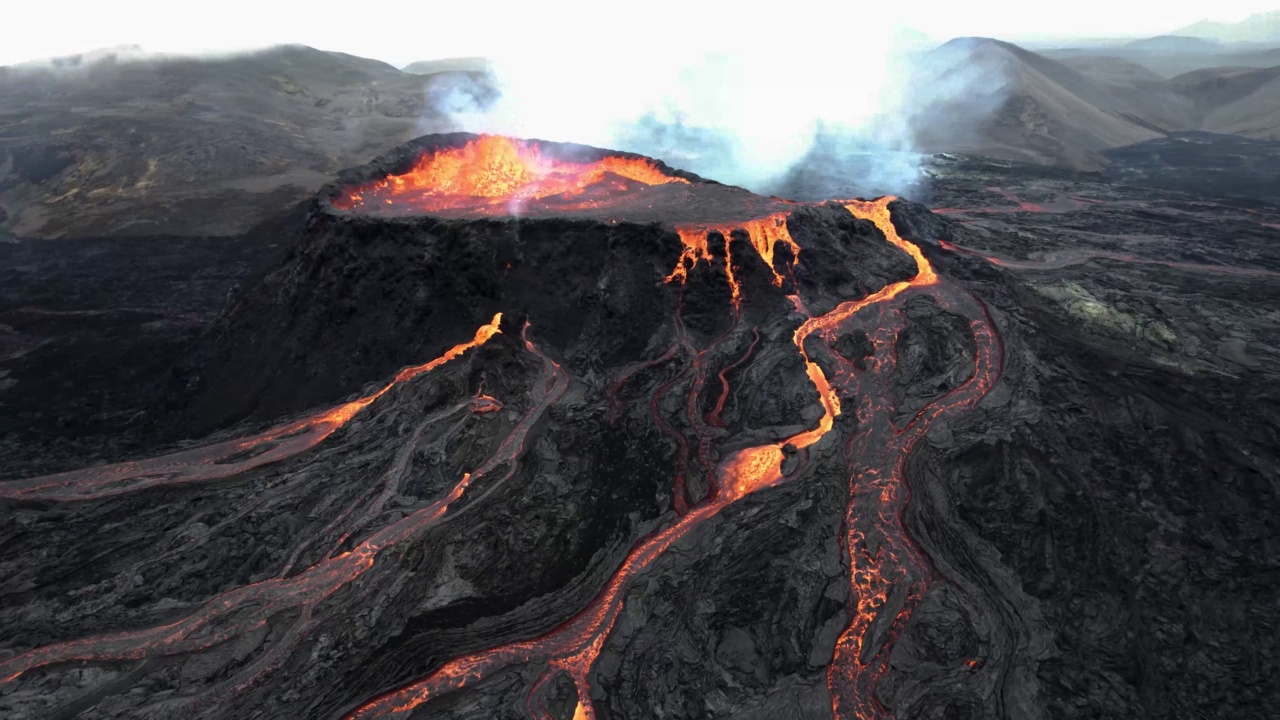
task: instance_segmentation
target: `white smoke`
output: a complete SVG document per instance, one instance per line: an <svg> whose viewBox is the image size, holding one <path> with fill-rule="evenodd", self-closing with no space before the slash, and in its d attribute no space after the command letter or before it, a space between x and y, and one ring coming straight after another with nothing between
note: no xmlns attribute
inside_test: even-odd
<svg viewBox="0 0 1280 720"><path fill-rule="evenodd" d="M445 72L429 76L425 83L424 93L427 106L433 110L435 116L419 118L418 128L423 134L440 131L439 116L444 116L449 124L446 130L470 130L487 125L486 111L493 100L494 89L483 80L470 73L460 72Z"/></svg>
<svg viewBox="0 0 1280 720"><path fill-rule="evenodd" d="M791 7L760 12L738 9L717 18L689 17L699 9L656 0L645 5L642 15L614 25L609 32L577 32L510 55L498 47L488 53L499 97L484 109L468 100L476 95L466 88L454 88L428 103L453 117L456 129L585 144L641 153L716 180L764 192L774 189L800 161L812 162L815 152L838 165L841 154L857 157L861 173L881 192L901 192L920 178L920 156L915 151L908 84L913 53L919 50L923 37L887 23L888 12L860 10L849 2L844 9ZM719 27L714 35L680 32L685 27Z"/></svg>

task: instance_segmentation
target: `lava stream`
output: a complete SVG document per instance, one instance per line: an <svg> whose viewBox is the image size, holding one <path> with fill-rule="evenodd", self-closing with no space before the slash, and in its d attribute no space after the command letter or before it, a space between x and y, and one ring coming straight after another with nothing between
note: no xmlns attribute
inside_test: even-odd
<svg viewBox="0 0 1280 720"><path fill-rule="evenodd" d="M886 202L852 201L845 206L857 216L872 220L890 242L911 255L917 263L917 275L906 283L896 283L881 290L880 321L875 343L878 351L865 372L845 372L844 377L857 385L846 392L861 399L857 412L859 430L850 443L851 476L842 543L849 556L852 621L840 637L827 675L835 720L868 720L892 717L874 693L877 684L887 670L888 650L926 587L928 576L927 562L908 539L900 517L907 500L904 467L911 450L935 420L967 410L983 397L999 376L1002 352L995 330L980 303L951 284L940 279L919 248L901 238L892 223ZM890 380L896 364L895 340L902 327L901 312L896 321L888 321L890 306L882 301L929 286L936 301L954 312L968 307L976 348L974 373L963 385L922 409L900 430L888 417L894 406ZM871 304L869 297L855 311Z"/></svg>
<svg viewBox="0 0 1280 720"><path fill-rule="evenodd" d="M667 282L685 282L689 270L701 260L712 262L712 256L708 247L708 234L715 231L724 237L726 244L725 268L731 290L733 303L736 308L740 302L740 287L733 274L732 265L732 254L728 247L733 230L740 230L746 233L752 246L772 272L774 285L783 287L783 278L776 268L774 259L777 244L782 243L790 249L793 263L798 256L799 246L790 235L786 225L787 213L775 213L765 217L741 222L716 225L697 225L677 227L677 233L685 247L674 269L666 278Z"/></svg>
<svg viewBox="0 0 1280 720"><path fill-rule="evenodd" d="M0 499L55 501L93 500L159 486L178 485L226 478L297 455L319 444L393 387L434 369L485 343L499 331L501 316L498 312L491 322L478 328L472 340L455 345L430 362L402 369L390 382L376 392L316 414L254 435L182 451L158 457L0 483Z"/></svg>
<svg viewBox="0 0 1280 720"><path fill-rule="evenodd" d="M694 348L676 311L677 340L659 359L627 367L605 393L612 419L623 410L616 392L631 373L685 354L692 363L650 397L650 413L660 431L677 442L674 516L666 527L636 542L603 588L580 613L541 636L454 658L424 678L374 698L348 715L359 719L404 712L519 663L538 663L542 670L525 699L531 715L544 718L543 696L558 673L567 674L577 691L574 720L595 719L588 676L622 609L631 582L676 542L738 500L784 481L783 459L827 438L842 410L840 397L856 397L857 433L849 440L850 482L842 542L850 562L850 623L839 639L826 677L836 720L868 720L888 715L873 691L887 668L889 647L927 586L928 564L906 537L900 516L907 499L903 466L913 447L934 422L970 409L998 379L1001 349L993 325L979 302L938 276L920 248L900 237L891 223L888 198L844 201L849 213L872 221L892 244L915 260L916 275L802 321L791 336L823 410L815 425L781 441L737 450L716 464L711 441L725 435L720 417L731 391L729 374L748 361L761 339L758 328L747 350L721 369L715 407L704 416L700 399L709 377L710 358L738 327L741 294L727 240L740 230L773 273L775 286L787 285L775 262L779 242L790 250L789 274L801 250L788 233L786 212L735 223L677 227L684 249L666 281L683 284L698 261L712 261L706 236L715 231L726 237L725 271L732 295L733 327L702 350ZM266 624L286 610L297 609L297 616L271 648L221 686L237 692L280 666L315 626L326 598L371 570L382 550L417 539L427 529L462 514L515 475L528 431L568 387L568 373L529 342L527 322L521 339L544 366L529 407L495 451L439 499L370 534L346 553L329 554L297 574L287 575L309 547L298 546L278 576L212 597L188 617L161 627L103 635L40 647L0 662L0 684L34 668L72 661L117 661L201 650ZM348 191L335 205L347 209L394 201L429 212L463 209L483 214L508 212L511 202L556 196L581 197L599 189L684 182L642 159L607 157L593 163L568 163L543 156L536 145L483 136L464 146L427 155L408 173ZM94 499L150 487L229 477L314 447L395 386L460 356L499 333L501 315L430 363L404 369L378 392L257 435L151 459L0 484L0 498L59 500ZM977 349L971 378L925 407L900 428L891 421L896 356L891 350L906 321L898 308L904 297L927 288L943 307L968 317ZM380 480L328 524L318 540L339 548L377 518L398 489L419 437L433 417L421 422ZM815 333L830 342L851 323L878 322L873 344L877 351L865 370L836 359L832 378L806 353L806 340ZM689 443L659 412L664 394L687 379L690 387L681 409L698 440L697 459L709 475L706 496L691 506L683 490ZM439 413L489 413L502 408L500 400L480 393ZM808 315L798 294L790 297L797 310ZM466 493L466 507L449 510Z"/></svg>
<svg viewBox="0 0 1280 720"><path fill-rule="evenodd" d="M239 684L244 687L282 660L311 626L312 615L325 599L369 570L382 550L411 540L446 518L446 513L470 486L504 465L507 472L474 500L478 501L515 473L526 435L550 405L564 393L568 375L524 337L525 347L544 362L540 384L532 391L535 400L492 455L472 472L465 474L444 497L377 531L349 551L323 560L292 577L278 577L236 588L206 601L196 612L172 624L142 630L107 634L40 647L0 662L0 683L6 683L34 668L74 661L109 662L195 651L208 648L265 625L274 616L287 609L298 608L299 617L280 643L253 666L255 670ZM393 460L389 475L401 471L413 447L413 442ZM400 372L392 385L418 375L430 363ZM496 317L491 332L477 332L486 339L499 331Z"/></svg>
<svg viewBox="0 0 1280 720"><path fill-rule="evenodd" d="M925 407L900 429L887 418L894 404L890 381L896 362L893 341L901 327L901 319L884 323L893 332L877 339L877 357L857 380L859 431L848 448L852 465L843 544L849 556L852 621L838 640L834 660L827 670L835 720L868 720L892 717L876 696L874 689L888 668L888 650L927 587L929 572L927 562L908 539L901 518L907 499L904 465L914 446L936 420L966 411L983 398L1000 374L1001 347L984 308L969 311L976 348L973 375L959 387ZM977 302L948 283L941 283L932 291L939 303L954 310Z"/></svg>
<svg viewBox="0 0 1280 720"><path fill-rule="evenodd" d="M305 616L337 589L357 578L371 567L378 553L434 524L463 493L472 480L470 473L465 475L444 498L375 533L350 551L326 560L291 578L276 578L240 587L211 599L192 615L172 624L143 630L109 634L37 648L0 663L0 682L9 682L30 669L70 661L114 661L194 651L212 646L266 624L270 617L289 607L301 607ZM246 616L224 628L212 627L214 622L241 611Z"/></svg>

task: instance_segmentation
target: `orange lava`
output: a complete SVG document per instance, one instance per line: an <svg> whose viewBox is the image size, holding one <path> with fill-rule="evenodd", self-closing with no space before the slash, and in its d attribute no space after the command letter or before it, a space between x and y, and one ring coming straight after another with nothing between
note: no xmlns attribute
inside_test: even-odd
<svg viewBox="0 0 1280 720"><path fill-rule="evenodd" d="M674 523L636 544L598 596L578 615L542 636L455 658L423 679L373 699L347 717L354 719L371 718L410 710L431 699L459 689L513 664L543 662L547 665L529 692L528 703L531 717L546 717L546 712L538 711L539 697L556 673L565 673L574 683L578 697L574 718L581 720L594 720L596 714L590 698L589 673L619 615L631 581L680 538L739 499L780 482L784 478L781 467L790 447L798 451L817 443L830 432L841 409L840 399L820 366L806 355L803 343L812 332L829 333L859 310L891 299L908 288L935 284L938 276L918 248L898 236L889 218L888 204L895 198L887 197L871 202L851 201L845 205L855 215L875 222L891 243L908 253L917 263L917 274L909 281L894 283L862 299L845 302L825 315L807 320L793 333L793 342L804 358L807 375L817 390L823 413L814 427L776 443L739 450L719 465L717 484L706 500L678 515ZM705 253L705 231L686 240L686 248ZM680 264L669 281L685 279ZM773 226L785 230L785 222ZM849 716L837 713L841 720Z"/></svg>
<svg viewBox="0 0 1280 720"><path fill-rule="evenodd" d="M373 393L314 415L251 436L196 448L155 458L0 483L0 499L63 501L96 499L157 486L185 484L223 478L290 457L316 446L395 386L436 368L483 344L498 333L502 314L497 312L489 324L480 326L471 340L451 347L440 356L425 364L404 368L385 386ZM256 454L234 459L257 447L267 448Z"/></svg>
<svg viewBox="0 0 1280 720"><path fill-rule="evenodd" d="M52 664L79 661L117 661L198 651L220 644L245 631L263 627L284 608L298 608L298 618L284 629L274 648L244 670L242 688L275 668L315 629L314 611L335 592L370 570L383 551L416 538L425 530L437 524L472 485L505 467L505 472L490 483L506 482L516 471L526 436L553 402L562 396L568 384L567 374L524 337L525 347L543 362L543 374L532 392L533 403L487 461L465 474L443 497L374 532L350 550L324 559L292 577L280 576L243 586L213 597L188 616L172 624L133 631L106 634L39 647L0 662L0 684L9 683L30 670ZM436 361L401 371L397 381L407 380L465 351L498 332L499 315L491 325L481 326L474 341L456 346ZM392 465L391 473L400 473L416 445L410 442ZM384 493L369 509L369 514L381 514L389 494Z"/></svg>
<svg viewBox="0 0 1280 720"><path fill-rule="evenodd" d="M917 246L899 237L891 221L888 204L897 198L886 196L873 201L850 200L843 204L855 216L873 221L889 242L910 255L916 261L917 273L911 280L893 283L864 298L843 303L825 315L807 320L794 333L793 340L805 362L807 375L818 391L823 410L818 426L779 443L744 450L727 463L725 471L725 487L735 499L775 483L781 479L780 463L783 457L783 447L788 443L800 450L815 443L828 433L841 410L839 398L820 367L808 357L804 345L808 336L817 331L829 334L849 317L868 306L887 301L910 287L930 285L937 281L937 276L931 265Z"/></svg>
<svg viewBox="0 0 1280 720"><path fill-rule="evenodd" d="M874 691L888 666L886 653L927 585L925 562L906 537L899 517L906 500L904 460L934 419L972 407L997 379L1002 349L981 304L939 277L919 247L899 236L889 214L890 197L842 202L850 213L875 224L887 241L915 260L916 274L858 299L845 301L821 316L811 317L798 293L789 296L797 312L807 317L791 335L823 412L812 426L782 440L736 450L717 461L708 438L727 435L719 418L730 392L728 375L749 359L760 340L759 327L744 354L718 372L719 394L709 416L698 401L720 343L738 327L741 291L727 246L724 265L733 300L734 327L705 349L697 349L684 333L679 308L675 317L679 340L659 358L627 367L622 377L686 353L693 365L656 390L649 409L660 431L678 443L674 518L634 544L599 593L579 613L543 635L452 658L426 677L373 698L354 710L348 718L369 718L404 712L519 663L542 668L525 698L529 717L549 719L542 698L560 672L568 676L577 691L573 720L595 720L589 675L623 609L631 583L676 542L738 500L784 481L783 462L828 437L842 412L856 413L859 425L850 439L849 497L842 540L850 567L849 625L838 639L827 675L835 720L870 720L887 716ZM34 667L72 660L115 660L194 651L228 639L234 630L262 626L277 607L298 607L301 618L254 672L279 664L314 627L311 615L332 593L371 569L382 550L407 541L439 521L472 484L506 469L496 484L513 477L528 432L569 387L570 374L529 341L525 324L524 347L543 362L543 374L531 393L533 403L490 457L463 477L445 497L374 532L348 552L329 557L293 576L278 577L218 595L179 623L149 630L114 634L46 647L0 662L0 682L8 682ZM353 209L367 203L406 203L425 211L489 208L504 211L515 200L580 195L597 186L609 191L633 182L648 185L680 182L645 160L613 157L586 164L563 163L544 156L535 144L486 135L463 146L426 155L412 171L349 192L337 205ZM905 320L894 297L925 287L945 306L966 308L977 348L972 378L926 406L900 429L890 418L895 402L887 380L897 361L893 346ZM99 481L50 475L23 491L56 499L95 497L154 484L157 468L180 468L163 483L242 473L250 460L219 470L206 469L233 451L220 448L136 463ZM431 362L407 368L376 392L267 433L235 442L234 452L295 436L289 455L314 446L394 387L457 357L499 333L499 313L469 341L455 346ZM786 212L736 223L676 227L685 248L666 282L683 284L699 261L711 262L707 234L743 231L772 272L775 286L787 286L775 263L778 244L785 244L796 263L800 248L788 232ZM709 474L707 496L691 504L682 487L687 438L661 417L660 401L669 388L693 375L683 411L700 442L698 460ZM856 373L835 359L831 378L806 351L806 341L815 334L829 342L847 329L846 321L875 326L872 361ZM496 413L505 406L481 390L455 406L477 414ZM388 480L355 527L377 518L398 487ZM607 392L610 416L620 414L619 379ZM233 629L221 627L227 617L246 608L246 620ZM410 460L407 449L388 472L398 473ZM354 506L338 520L355 515Z"/></svg>
<svg viewBox="0 0 1280 720"><path fill-rule="evenodd" d="M410 171L348 190L333 203L338 209L355 210L381 204L394 205L403 204L425 213L453 210L506 212L514 202L581 195L592 189L623 191L631 184L646 186L689 182L683 178L669 175L648 159L608 156L593 162L580 163L558 160L545 153L537 143L486 134L458 148L447 148L423 155Z"/></svg>
<svg viewBox="0 0 1280 720"><path fill-rule="evenodd" d="M412 379L460 356L467 351L488 341L493 335L498 334L502 313L497 313L489 324L481 326L477 331L472 341L456 345L440 356L425 364L404 368L386 385L376 392L332 409L314 418L314 422L332 424L336 428L350 421L355 415L387 392L396 385Z"/></svg>
<svg viewBox="0 0 1280 720"><path fill-rule="evenodd" d="M752 246L772 272L774 285L783 287L783 278L774 265L775 250L779 242L790 248L793 264L798 256L800 247L790 235L786 225L787 213L775 213L764 217L742 222L717 225L693 225L676 227L684 248L675 267L665 281L684 283L687 279L687 273L700 260L711 262L712 258L708 248L707 237L710 232L719 232L728 242L733 230L742 230L747 234ZM740 287L733 274L731 254L726 246L725 267L735 306L740 303Z"/></svg>

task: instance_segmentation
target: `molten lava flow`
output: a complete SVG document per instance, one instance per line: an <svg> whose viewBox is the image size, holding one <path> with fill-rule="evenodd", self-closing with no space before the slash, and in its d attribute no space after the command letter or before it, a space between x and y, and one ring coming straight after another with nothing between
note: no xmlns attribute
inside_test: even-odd
<svg viewBox="0 0 1280 720"><path fill-rule="evenodd" d="M354 711L349 718L371 718L410 710L431 699L456 690L517 663L545 663L546 668L531 688L526 704L531 717L547 717L540 698L556 674L565 673L574 682L578 698L574 718L594 720L595 711L590 698L589 673L617 619L630 582L678 539L737 500L782 481L782 463L790 448L798 450L814 445L829 433L841 411L839 397L821 368L804 353L805 340L816 331L827 336L865 307L883 306L907 289L928 287L940 282L931 265L917 247L899 237L890 220L888 205L892 197L873 202L851 201L846 205L853 214L874 221L889 241L916 259L917 273L911 281L895 283L867 297L843 303L829 313L806 321L793 333L793 342L805 360L806 372L818 392L823 413L816 426L780 442L739 450L719 465L717 481L704 501L679 513L672 524L636 544L598 596L581 613L543 636L452 659L423 679L375 699ZM874 716L849 713L849 705L839 701L851 686L863 690L878 677L874 663L882 654L876 650L865 663L852 663L838 651L829 678L838 720ZM982 395L994 380L989 359L978 358L978 371L962 396L933 412L923 411L914 419L912 439L919 436L932 418L956 408L966 407ZM890 578L889 568L864 566L861 552L852 559L860 564L851 570L855 591L872 598L879 588L874 578ZM902 547L907 545L895 515L877 510L884 532L892 534ZM695 353L692 393L685 412L694 412L703 373L696 368L703 353ZM879 451L898 464L911 447L903 440ZM663 384L651 401L655 420L662 422L656 408L661 397L676 380ZM862 648L858 613L845 636L858 635L858 648ZM881 430L891 426L882 410L877 417L864 419L877 422ZM678 437L682 450L687 445L668 423L664 432ZM900 473L894 479L899 487L902 481Z"/></svg>
<svg viewBox="0 0 1280 720"><path fill-rule="evenodd" d="M306 622L317 605L334 592L368 570L381 550L423 530L438 521L471 483L471 475L465 474L444 498L375 533L352 550L326 560L291 578L276 578L240 587L216 597L206 603L195 613L175 623L145 630L111 634L41 647L0 663L0 683L9 682L28 670L50 664L81 660L113 661L192 651L213 646L252 628L261 627L284 607L299 607ZM218 621L234 614L239 621L230 627L209 629Z"/></svg>
<svg viewBox="0 0 1280 720"><path fill-rule="evenodd" d="M502 313L497 313L489 324L480 326L471 340L454 346L432 361L421 365L404 368L385 386L373 393L314 415L250 436L149 459L0 483L0 499L58 501L91 500L161 486L185 484L225 478L296 455L314 447L395 386L436 368L483 344L498 332Z"/></svg>
<svg viewBox="0 0 1280 720"><path fill-rule="evenodd" d="M556 196L574 197L598 191L606 194L625 191L632 185L648 186L689 182L683 178L667 174L648 159L608 156L593 162L568 162L551 157L537 144L501 136L486 135L471 141L461 147L440 149L422 156L410 171L348 190L333 203L335 207L345 210L366 210L383 205L403 206L425 213L463 210L483 214L508 214L512 204Z"/></svg>
<svg viewBox="0 0 1280 720"><path fill-rule="evenodd" d="M481 496L492 491L516 473L526 437L552 403L559 399L567 388L567 373L524 338L526 348L543 362L543 371L532 391L534 401L498 447L482 464L463 476L444 497L376 531L347 552L327 558L291 577L279 577L243 586L214 597L189 616L172 624L142 630L108 634L40 647L0 662L0 683L7 683L33 668L73 661L116 661L195 651L217 645L245 632L262 627L284 610L297 609L297 618L274 643L274 647L236 676L236 692L257 681L263 674L275 670L315 627L314 612L334 593L371 569L382 551L420 536L422 532L444 520L450 508L466 491L502 467L505 471ZM416 432L385 474L398 480L416 447ZM366 509L365 520L381 513L391 494L384 489L377 500ZM418 375L433 364L402 370L396 383ZM498 332L496 317L491 332L482 329L476 335L485 339Z"/></svg>
<svg viewBox="0 0 1280 720"><path fill-rule="evenodd" d="M852 621L837 641L834 659L827 671L835 720L870 720L892 716L876 696L876 686L888 668L888 650L928 585L927 562L908 540L900 518L907 499L904 471L907 456L935 420L967 410L983 398L999 376L1002 350L984 307L950 283L942 283L919 248L899 237L891 222L886 202L868 203L858 201L845 205L856 215L873 221L891 243L909 253L917 262L917 274L910 282L893 284L880 291L878 328L872 339L877 352L864 374L845 367L840 374L853 384L845 391L861 400L857 412L860 429L849 448L852 470L843 544L849 557ZM887 418L896 403L888 379L896 366L895 338L902 328L902 313L887 313L885 300L928 286L939 305L968 316L977 349L973 374L965 383L923 408L901 429Z"/></svg>
<svg viewBox="0 0 1280 720"><path fill-rule="evenodd" d="M730 385L727 375L740 367L751 358L760 340L760 331L756 328L753 332L753 339L746 351L739 359L724 367L717 375L721 385L721 391L712 410L707 419L708 424L715 427L723 427L722 413L730 391Z"/></svg>
<svg viewBox="0 0 1280 720"><path fill-rule="evenodd" d="M864 298L843 303L825 315L807 320L794 333L793 340L804 360L807 374L817 390L824 412L817 427L797 435L783 443L745 450L728 464L725 477L727 490L739 497L781 480L779 464L783 456L782 448L788 443L798 449L808 447L822 438L831 428L840 411L839 398L820 368L808 355L805 349L805 341L814 332L821 331L824 336L831 336L839 325L863 308L890 300L909 287L931 285L937 281L937 275L918 247L899 237L891 221L888 205L896 198L885 197L875 201L848 200L844 206L855 216L870 220L879 228L889 242L910 255L917 263L917 272L913 280L894 283Z"/></svg>
<svg viewBox="0 0 1280 720"><path fill-rule="evenodd" d="M737 223L677 227L677 232L684 246L676 266L666 278L666 282L685 282L689 270L702 259L710 263L712 259L708 246L707 237L710 232L719 232L726 240L725 268L735 307L740 303L740 287L733 274L732 259L728 246L732 231L741 230L747 234L752 246L772 272L775 285L783 287L783 278L774 265L775 250L778 243L782 243L790 249L793 264L798 256L800 248L790 235L786 225L787 213L776 213L765 217Z"/></svg>
<svg viewBox="0 0 1280 720"><path fill-rule="evenodd" d="M850 200L844 203L846 208L856 216L873 222L891 244L910 255L917 265L917 274L908 284L918 286L935 284L938 279L936 272L919 247L899 236L892 222L889 204L897 198L888 197L873 201Z"/></svg>
<svg viewBox="0 0 1280 720"><path fill-rule="evenodd" d="M558 674L566 674L577 690L574 720L595 720L589 675L622 611L631 584L673 544L738 500L802 474L810 449L829 437L843 411L858 413L848 445L849 497L841 541L850 563L850 623L837 642L827 677L835 720L867 720L888 716L874 692L887 667L888 651L928 584L928 563L907 538L900 517L908 496L903 463L934 421L952 417L976 404L998 378L1001 346L981 303L940 278L920 248L897 235L889 213L890 198L845 201L848 212L874 223L888 241L915 260L916 275L812 318L798 293L789 297L805 318L790 336L819 399L821 415L811 426L782 440L718 454L712 444L729 436L720 417L731 394L730 374L750 360L762 338L758 327L744 352L745 331L739 332L741 291L727 246L725 263L734 306L732 327L704 348L695 347L677 305L674 344L658 358L624 367L605 391L611 420L626 410L617 393L633 373L682 356L690 363L650 395L648 412L661 433L676 443L673 513L666 525L635 543L601 590L579 613L543 635L451 659L426 677L370 700L349 717L366 718L406 711L519 663L542 668L525 699L530 716L547 719L543 698ZM237 692L280 668L314 630L328 598L342 587L372 607L382 601L375 583L351 581L391 562L381 551L414 541L428 528L459 514L449 509L466 495L470 507L516 475L528 433L569 387L569 374L528 339L528 323L521 335L526 349L543 363L526 411L484 462L464 475L442 499L387 521L387 506L398 495L421 437L441 418L457 414L461 422L504 422L503 402L480 391L422 419L379 480L360 492L314 539L299 544L275 577L215 596L186 618L166 626L54 644L0 662L0 683L36 667L74 660L107 661L197 651L272 622L273 646L225 683ZM348 193L348 205L407 202L421 209L502 208L510 200L677 181L642 161L616 157L578 166L546 159L533 146L490 136L424 158L412 172ZM427 364L404 369L379 391L262 435L112 469L32 480L9 496L61 499L102 496L157 484L228 476L313 446L396 386L461 355L498 333L499 314L474 337ZM898 426L892 420L897 335L905 327L904 298L927 290L945 310L968 317L977 349L972 376ZM787 245L794 266L801 250L788 232L784 213L739 223L678 227L685 250L666 281L683 285L697 262L710 259L707 233L743 230L781 288L788 286L775 264L778 242ZM871 327L872 359L858 366L834 354L826 372L805 350L810 337L831 341L854 325ZM707 473L707 493L692 503L685 495L684 470L695 462ZM708 412L701 393L713 377L720 383ZM689 383L682 403L662 403L668 392ZM255 456L214 464L268 443L279 443ZM683 412L682 431L663 416ZM690 459L689 430L697 439L697 455ZM304 556L315 562L291 575Z"/></svg>

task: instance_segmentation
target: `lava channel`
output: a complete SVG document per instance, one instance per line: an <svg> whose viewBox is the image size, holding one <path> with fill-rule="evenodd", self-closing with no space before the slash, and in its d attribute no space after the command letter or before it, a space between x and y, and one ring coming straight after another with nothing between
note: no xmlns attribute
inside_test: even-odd
<svg viewBox="0 0 1280 720"><path fill-rule="evenodd" d="M404 368L388 383L377 391L313 415L252 435L153 458L4 482L0 483L0 499L51 501L94 500L155 487L187 484L226 478L297 455L318 445L392 388L440 366L483 344L499 331L501 316L498 312L489 324L480 326L471 340L451 347L440 356L424 364Z"/></svg>
<svg viewBox="0 0 1280 720"><path fill-rule="evenodd" d="M567 388L567 374L527 339L528 323L522 334L526 348L543 362L543 372L533 391L534 401L496 450L482 465L463 475L445 496L374 532L350 550L324 559L292 577L278 577L232 589L209 600L193 613L175 623L146 629L101 635L39 647L0 662L0 683L7 683L34 669L74 661L113 662L192 652L212 647L263 626L284 611L295 610L298 616L274 643L274 647L232 679L230 692L241 692L265 675L278 669L290 652L318 626L316 612L327 598L371 569L382 551L412 540L441 521L466 491L499 468L507 468L500 479L492 480L473 502L491 493L517 471L527 433ZM389 475L400 474L415 444L410 442L388 470ZM392 386L422 373L410 367L398 375L396 380L371 398L382 395ZM384 492L365 515L381 514L390 495ZM498 317L491 326L484 326L476 335L487 339L498 332Z"/></svg>

